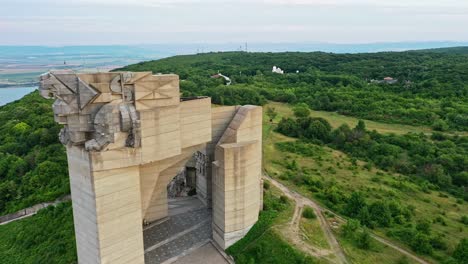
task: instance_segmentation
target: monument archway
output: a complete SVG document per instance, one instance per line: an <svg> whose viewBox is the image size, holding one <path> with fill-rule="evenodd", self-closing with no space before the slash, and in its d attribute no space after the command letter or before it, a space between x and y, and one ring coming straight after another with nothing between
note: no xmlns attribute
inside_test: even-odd
<svg viewBox="0 0 468 264"><path fill-rule="evenodd" d="M212 108L210 97L180 98L178 75L153 75L149 72L121 72L86 74L76 74L70 71L53 71L41 76L40 92L44 97L57 99L53 105L55 120L64 126L59 136L62 143L66 145L68 160L78 257L79 263L144 263L143 223L156 221L168 215L166 186L194 153L204 153L206 173L197 175L197 194L202 202L213 209L213 227L212 240L224 249L244 236L258 219L258 213L261 207L262 109L257 106L236 106Z"/></svg>

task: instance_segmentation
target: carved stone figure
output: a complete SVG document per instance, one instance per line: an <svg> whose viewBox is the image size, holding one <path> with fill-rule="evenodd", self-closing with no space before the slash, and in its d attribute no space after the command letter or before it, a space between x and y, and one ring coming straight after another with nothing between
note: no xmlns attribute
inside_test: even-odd
<svg viewBox="0 0 468 264"><path fill-rule="evenodd" d="M112 100L103 100L103 98L92 104L93 100L102 95L102 91L98 88L94 88L86 83L71 71L52 71L41 76L41 85L39 89L43 97L48 98L56 98L53 108L56 122L66 126L60 131L60 140L63 144L84 145L86 150L95 151L101 150L111 143L115 142L114 134L121 133L128 133L124 146L131 147L139 147L140 143L140 126L138 116L133 98L135 92L133 80L134 74L128 72L115 74L112 78L110 85L111 92L107 94L107 98Z"/></svg>

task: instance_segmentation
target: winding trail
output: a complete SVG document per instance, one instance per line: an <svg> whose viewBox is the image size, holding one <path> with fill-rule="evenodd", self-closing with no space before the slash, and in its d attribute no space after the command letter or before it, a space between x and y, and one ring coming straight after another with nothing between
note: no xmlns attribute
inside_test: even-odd
<svg viewBox="0 0 468 264"><path fill-rule="evenodd" d="M333 234L329 225L327 221L323 215L321 208L317 204L310 200L295 192L290 190L285 186L279 182L273 179L268 176L264 175L264 178L268 179L274 186L278 188L287 196L292 199L296 202L296 206L294 214L291 222L291 226L293 226L293 230L295 230L297 235L293 236L293 240L299 239L300 242L301 240L299 237L299 225L302 213L302 208L306 205L310 206L315 212L320 222L320 225L329 245L330 245L332 251L326 250L315 249L315 254L311 254L314 256L323 257L332 253L337 257L334 262L342 264L347 264L349 263L341 247ZM304 243L296 243L299 241L294 241L297 246L300 246L301 249L304 249ZM332 261L329 257L324 257L329 260ZM306 251L310 253L307 249Z"/></svg>
<svg viewBox="0 0 468 264"><path fill-rule="evenodd" d="M349 263L344 252L339 243L334 235L328 222L325 218L323 214L324 211L328 211L334 214L339 219L344 222L348 221L328 209L324 209L311 199L307 198L296 192L291 190L280 182L264 174L263 177L276 187L280 189L284 194L296 202L296 206L294 215L291 224L298 224L300 220L300 216L304 205L310 206L315 212L320 222L320 225L331 248L337 259L337 263L342 263L346 264ZM383 238L371 232L371 237L383 244L384 244L411 258L421 264L429 264L431 263L402 248L386 239ZM317 256L324 256L320 254L311 254Z"/></svg>
<svg viewBox="0 0 468 264"><path fill-rule="evenodd" d="M392 248L409 257L422 264L429 264L431 263L415 255L410 252L406 251L406 250L401 248L387 240L383 238L372 233L371 232L371 237L372 237L376 240Z"/></svg>
<svg viewBox="0 0 468 264"><path fill-rule="evenodd" d="M285 225L280 225L281 228L278 231L288 238L293 245L312 256L320 258L326 259L331 262L335 262L333 256L333 252L330 250L317 247L304 242L303 238L301 236L302 232L300 228L300 223L304 206L301 202L301 200L296 200L294 214L290 222ZM295 199L294 197L290 197L291 199Z"/></svg>

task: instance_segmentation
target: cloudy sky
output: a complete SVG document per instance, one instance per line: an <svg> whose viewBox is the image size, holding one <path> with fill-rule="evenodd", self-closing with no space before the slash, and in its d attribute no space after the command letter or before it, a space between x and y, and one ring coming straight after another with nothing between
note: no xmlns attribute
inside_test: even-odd
<svg viewBox="0 0 468 264"><path fill-rule="evenodd" d="M271 42L322 42L345 43L394 42L407 41L468 41L468 0L236 0L45 0L0 0L0 45L59 45L82 44L123 44L182 43Z"/></svg>

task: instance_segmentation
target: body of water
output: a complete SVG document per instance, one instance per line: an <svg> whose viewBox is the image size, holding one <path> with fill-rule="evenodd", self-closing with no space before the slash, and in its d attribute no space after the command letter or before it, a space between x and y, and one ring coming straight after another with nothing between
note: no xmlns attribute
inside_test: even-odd
<svg viewBox="0 0 468 264"><path fill-rule="evenodd" d="M38 88L36 87L13 87L11 88L0 88L0 106L4 105L10 102L20 99L27 94L28 94Z"/></svg>

